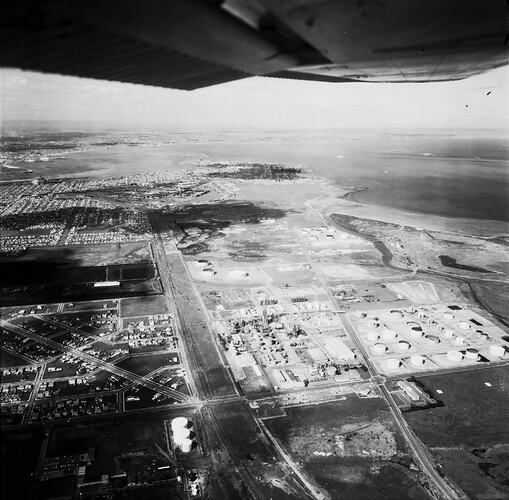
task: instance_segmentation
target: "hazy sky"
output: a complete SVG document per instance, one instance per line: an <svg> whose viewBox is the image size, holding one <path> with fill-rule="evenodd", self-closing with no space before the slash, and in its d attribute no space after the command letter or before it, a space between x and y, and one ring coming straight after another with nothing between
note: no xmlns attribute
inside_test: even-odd
<svg viewBox="0 0 509 500"><path fill-rule="evenodd" d="M296 81L256 77L189 92L136 85L4 69L0 69L0 111L2 120L24 119L41 120L70 120L112 123L153 124L174 127L187 127L312 129L349 127L412 128L493 128L509 130L509 68L505 67L465 80L455 82L420 84L394 84L342 83L338 84Z"/></svg>

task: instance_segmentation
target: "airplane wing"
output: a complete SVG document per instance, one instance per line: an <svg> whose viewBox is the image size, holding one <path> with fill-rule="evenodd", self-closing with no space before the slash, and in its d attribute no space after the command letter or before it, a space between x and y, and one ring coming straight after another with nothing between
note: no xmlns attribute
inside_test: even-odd
<svg viewBox="0 0 509 500"><path fill-rule="evenodd" d="M0 66L189 90L257 75L264 76L333 82L423 82L460 79L508 64L508 9L505 0L143 0L17 0L3 3L0 9Z"/></svg>

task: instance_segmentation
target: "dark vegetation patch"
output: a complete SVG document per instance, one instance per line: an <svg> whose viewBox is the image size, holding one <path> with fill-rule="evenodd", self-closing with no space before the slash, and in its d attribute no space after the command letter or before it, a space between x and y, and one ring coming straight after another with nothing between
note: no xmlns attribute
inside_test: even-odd
<svg viewBox="0 0 509 500"><path fill-rule="evenodd" d="M225 178L251 180L255 180L259 179L279 181L284 180L295 180L302 171L300 168L290 167L280 164L261 164L257 163L242 165L232 165L216 163L206 165L208 167L220 169L216 172L208 173L209 177L218 178Z"/></svg>
<svg viewBox="0 0 509 500"><path fill-rule="evenodd" d="M167 313L167 306L165 297L160 295L148 296L125 298L121 300L120 308L121 316L124 317L135 317L145 315L154 315Z"/></svg>
<svg viewBox="0 0 509 500"><path fill-rule="evenodd" d="M0 368L6 368L19 366L23 366L29 364L26 360L10 352L0 348Z"/></svg>
<svg viewBox="0 0 509 500"><path fill-rule="evenodd" d="M505 322L505 324L509 326L509 309L507 305L509 304L509 284L503 283L475 283L473 282L469 284L471 289L474 294L475 298L480 305Z"/></svg>
<svg viewBox="0 0 509 500"><path fill-rule="evenodd" d="M30 491L33 486L33 475L35 472L40 449L43 438L43 429L33 429L29 430L6 433L2 433L0 437L1 441L0 454L0 490L2 499L17 500L24 500L30 497Z"/></svg>
<svg viewBox="0 0 509 500"><path fill-rule="evenodd" d="M443 406L424 411L404 415L409 423L424 442L431 446L468 446L478 448L509 442L509 427L507 423L509 416L509 400L505 389L509 383L509 367L501 366L472 371L419 377L418 381L426 388L432 397L443 401ZM491 383L491 387L486 386L485 382ZM438 388L443 394L436 393Z"/></svg>
<svg viewBox="0 0 509 500"><path fill-rule="evenodd" d="M38 304L46 302L89 300L157 294L161 293L161 286L156 276L157 272L152 262L146 261L135 264L104 266L79 266L73 257L73 249L60 249L38 252L35 259L29 253L22 257L0 257L0 264L2 271L0 282L2 297L2 305L9 306L28 304ZM94 282L120 281L120 286L94 287Z"/></svg>
<svg viewBox="0 0 509 500"><path fill-rule="evenodd" d="M492 273L492 271L479 267L475 266L471 266L458 263L456 259L446 255L440 255L439 257L440 261L443 266L467 271L483 273Z"/></svg>
<svg viewBox="0 0 509 500"><path fill-rule="evenodd" d="M286 215L287 211L276 208L263 207L250 202L235 201L218 203L187 205L183 206L171 212L167 211L153 211L150 216L152 226L163 232L173 231L177 239L177 246L185 255L194 255L208 250L211 240L223 235L222 231L230 226L238 224L256 224L265 219L280 219Z"/></svg>
<svg viewBox="0 0 509 500"><path fill-rule="evenodd" d="M294 440L296 436L307 436L316 434L318 440L330 434L332 440L340 425L347 423L365 427L368 423L383 420L390 430L394 426L386 406L381 399L362 399L352 396L343 401L310 406L285 408L287 417L266 420L266 425L287 450L291 450L293 457L298 458L303 468L316 480L319 485L327 490L332 498L341 497L352 499L384 499L405 498L426 499L428 496L409 468L409 459L406 453L406 446L402 437L396 431L394 435L399 452L391 458L378 458L359 456L317 456L306 452L306 447L292 450L291 442L295 446L301 446ZM355 437L355 431L348 433ZM320 448L319 441L316 446Z"/></svg>
<svg viewBox="0 0 509 500"><path fill-rule="evenodd" d="M422 441L431 448L437 460L442 466L445 474L449 475L471 498L505 498L509 496L509 484L506 479L509 468L509 428L507 424L509 417L509 400L506 390L509 380L509 367L501 366L465 372L435 375L419 378L421 382L433 396L441 399L443 406L423 411L405 414L405 418ZM443 394L436 393L439 388ZM492 386L485 386L486 381Z"/></svg>
<svg viewBox="0 0 509 500"><path fill-rule="evenodd" d="M121 368L143 376L161 367L168 365L173 365L178 363L173 361L174 356L178 358L178 354L173 352L165 352L165 353L135 356L131 356L119 362L117 365Z"/></svg>

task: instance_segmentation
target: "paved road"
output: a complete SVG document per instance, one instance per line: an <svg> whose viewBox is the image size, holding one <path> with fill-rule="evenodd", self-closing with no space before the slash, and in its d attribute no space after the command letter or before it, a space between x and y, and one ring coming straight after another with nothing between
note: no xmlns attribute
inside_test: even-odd
<svg viewBox="0 0 509 500"><path fill-rule="evenodd" d="M70 348L52 340L42 336L6 322L3 319L1 322L2 326L13 330L40 343L45 344L62 351L70 353L74 356L93 364L116 375L120 376L141 385L172 398L179 402L189 402L190 398L186 395L163 385L123 369L84 352L78 349Z"/></svg>
<svg viewBox="0 0 509 500"><path fill-rule="evenodd" d="M341 319L346 330L364 359L373 381L377 384L381 394L386 401L393 416L399 428L407 442L414 456L416 462L431 481L442 496L447 499L451 499L466 498L466 496L460 493L438 472L429 456L427 448L417 437L408 425L391 393L387 388L385 384L385 378L378 375L376 369L370 360L369 356L353 328L343 312Z"/></svg>

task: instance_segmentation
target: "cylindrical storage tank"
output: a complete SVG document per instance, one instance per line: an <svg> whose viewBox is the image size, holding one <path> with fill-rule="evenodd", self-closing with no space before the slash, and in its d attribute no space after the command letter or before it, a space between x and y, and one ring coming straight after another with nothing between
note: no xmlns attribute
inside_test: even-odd
<svg viewBox="0 0 509 500"><path fill-rule="evenodd" d="M458 336L454 341L455 344L458 345L464 345L465 343L465 338L461 336Z"/></svg>
<svg viewBox="0 0 509 500"><path fill-rule="evenodd" d="M455 317L453 313L451 312L444 312L443 316L444 320L450 321L454 319Z"/></svg>
<svg viewBox="0 0 509 500"><path fill-rule="evenodd" d="M426 341L430 344L435 345L440 343L440 339L435 335L426 335L425 337Z"/></svg>
<svg viewBox="0 0 509 500"><path fill-rule="evenodd" d="M408 351L410 348L410 344L406 341L402 340L397 343L397 349L400 351Z"/></svg>
<svg viewBox="0 0 509 500"><path fill-rule="evenodd" d="M390 329L384 329L382 333L382 338L386 341L392 341L396 339L397 335L397 334L394 330Z"/></svg>
<svg viewBox="0 0 509 500"><path fill-rule="evenodd" d="M391 359L387 359L385 363L388 370L393 371L398 370L400 367L400 360L395 358L389 358Z"/></svg>
<svg viewBox="0 0 509 500"><path fill-rule="evenodd" d="M193 442L191 439L185 439L180 445L182 452L187 453L188 453L192 450Z"/></svg>
<svg viewBox="0 0 509 500"><path fill-rule="evenodd" d="M176 429L182 428L186 428L188 425L188 419L185 417L177 417L173 419L172 418L171 425L172 430L174 433Z"/></svg>
<svg viewBox="0 0 509 500"><path fill-rule="evenodd" d="M488 334L489 333L483 332L479 334L481 340L486 341L488 341L490 338Z"/></svg>
<svg viewBox="0 0 509 500"><path fill-rule="evenodd" d="M472 348L468 348L466 351L466 357L471 360L476 360L476 362L479 358L479 353L477 350L477 349Z"/></svg>
<svg viewBox="0 0 509 500"><path fill-rule="evenodd" d="M373 345L372 350L375 354L383 354L387 351L387 347L385 344L381 343L377 343Z"/></svg>
<svg viewBox="0 0 509 500"><path fill-rule="evenodd" d="M424 336L424 332L421 330L415 330L411 328L409 331L410 336L415 339L419 339L423 337Z"/></svg>
<svg viewBox="0 0 509 500"><path fill-rule="evenodd" d="M454 332L452 330L448 329L445 329L443 333L444 338L450 340L454 338L455 336Z"/></svg>
<svg viewBox="0 0 509 500"><path fill-rule="evenodd" d="M329 366L326 371L328 376L335 376L337 373L337 368L334 366Z"/></svg>
<svg viewBox="0 0 509 500"><path fill-rule="evenodd" d="M187 428L178 428L174 430L173 435L174 441L179 444L183 442L184 440L189 439L191 431Z"/></svg>
<svg viewBox="0 0 509 500"><path fill-rule="evenodd" d="M499 345L491 345L489 348L489 353L497 357L504 357L506 353L506 351L504 347Z"/></svg>
<svg viewBox="0 0 509 500"><path fill-rule="evenodd" d="M402 318L404 317L404 313L400 310L391 310L390 313L393 317L398 318Z"/></svg>
<svg viewBox="0 0 509 500"><path fill-rule="evenodd" d="M410 362L413 366L417 367L421 367L425 362L425 358L421 355L412 355L410 358Z"/></svg>
<svg viewBox="0 0 509 500"><path fill-rule="evenodd" d="M462 361L463 359L463 355L461 352L457 351L448 351L447 354L447 359L454 363L458 363Z"/></svg>
<svg viewBox="0 0 509 500"><path fill-rule="evenodd" d="M470 324L469 323L465 321L462 321L458 323L458 327L462 330L468 330L470 328Z"/></svg>
<svg viewBox="0 0 509 500"><path fill-rule="evenodd" d="M378 336L377 332L371 331L369 331L366 336L369 341L372 342L376 342L379 338L379 334Z"/></svg>

